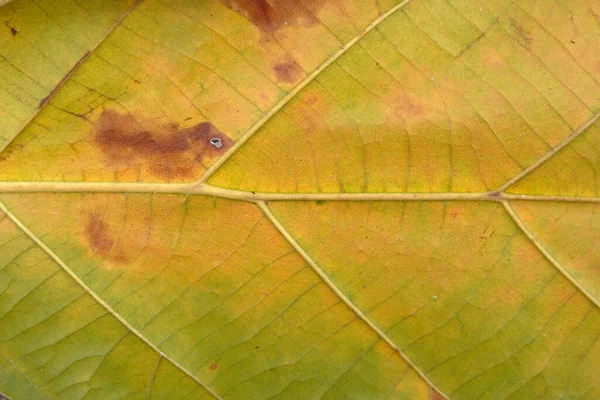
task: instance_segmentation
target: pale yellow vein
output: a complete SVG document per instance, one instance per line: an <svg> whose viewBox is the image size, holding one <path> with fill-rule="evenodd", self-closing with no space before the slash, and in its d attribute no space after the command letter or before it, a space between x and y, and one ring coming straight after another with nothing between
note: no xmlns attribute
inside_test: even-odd
<svg viewBox="0 0 600 400"><path fill-rule="evenodd" d="M565 277L582 293L593 303L600 308L600 300L595 298L588 290L579 283L574 278L534 236L511 206L508 201L502 201L502 204L510 217L531 242L544 256L561 274Z"/></svg>
<svg viewBox="0 0 600 400"><path fill-rule="evenodd" d="M209 168L197 182L199 184L206 182L220 166L224 164L247 140L265 124L281 109L295 97L298 93L318 76L322 72L344 54L353 46L365 35L390 16L410 2L410 0L404 0L380 16L334 53L322 64L310 74L252 126L226 153Z"/></svg>
<svg viewBox="0 0 600 400"><path fill-rule="evenodd" d="M328 276L312 258L308 254L303 248L291 235L272 213L266 204L262 201L257 203L265 215L290 244L322 279L337 296L363 321L374 331L378 334L378 336L399 353L408 364L433 388L435 388L440 394L444 394L429 379L415 364L409 357L405 355L399 347L388 337L386 333L382 330L349 299L331 280ZM447 398L449 396L443 395Z"/></svg>
<svg viewBox="0 0 600 400"><path fill-rule="evenodd" d="M168 360L174 365L198 384L204 388L217 399L222 399L206 385L201 382L197 377L168 355L164 353L139 331L131 325L118 313L86 284L69 268L67 264L30 230L0 201L0 210L34 242L50 256L77 284L88 294L93 298L113 316L119 321L131 332L161 356Z"/></svg>
<svg viewBox="0 0 600 400"><path fill-rule="evenodd" d="M600 111L594 115L579 128L570 135L561 143L545 154L534 163L527 168L523 170L517 175L509 180L498 189L499 192L503 192L538 168L547 161L581 135L586 129L597 121L600 117Z"/></svg>

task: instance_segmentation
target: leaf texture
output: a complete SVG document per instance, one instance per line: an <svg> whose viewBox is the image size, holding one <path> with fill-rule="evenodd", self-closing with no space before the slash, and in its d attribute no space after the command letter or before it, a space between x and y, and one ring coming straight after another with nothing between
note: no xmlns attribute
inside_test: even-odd
<svg viewBox="0 0 600 400"><path fill-rule="evenodd" d="M0 7L0 175L0 392L13 399L476 399L595 399L600 397L600 177L600 5L590 0L511 1L417 0L259 0L127 0L81 3L69 0L15 0Z"/></svg>

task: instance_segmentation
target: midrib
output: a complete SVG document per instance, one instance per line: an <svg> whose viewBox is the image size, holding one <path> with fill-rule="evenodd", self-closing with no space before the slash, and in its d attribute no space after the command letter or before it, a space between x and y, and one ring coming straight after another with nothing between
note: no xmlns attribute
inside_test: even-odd
<svg viewBox="0 0 600 400"><path fill-rule="evenodd" d="M584 203L600 203L600 197L555 196L537 195L524 195L501 192L487 192L465 193L456 192L440 193L269 193L228 189L206 184L140 183L88 182L0 182L0 194L18 193L146 193L191 194L254 202L265 201L490 201L497 202L517 200L530 201L554 201Z"/></svg>

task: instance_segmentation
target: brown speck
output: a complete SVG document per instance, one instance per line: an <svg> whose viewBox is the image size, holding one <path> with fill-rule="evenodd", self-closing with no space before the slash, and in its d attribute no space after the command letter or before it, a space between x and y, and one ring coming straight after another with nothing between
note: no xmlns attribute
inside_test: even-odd
<svg viewBox="0 0 600 400"><path fill-rule="evenodd" d="M242 15L250 21L265 34L272 34L282 27L291 24L304 23L308 25L312 25L318 23L317 19L311 11L323 4L325 0L306 0L302 1L292 0L279 0L270 2L266 0L220 0L224 5Z"/></svg>
<svg viewBox="0 0 600 400"><path fill-rule="evenodd" d="M215 363L213 364L212 364L210 368L212 369L210 370L216 370L217 368L217 364Z"/></svg>
<svg viewBox="0 0 600 400"><path fill-rule="evenodd" d="M281 63L276 64L273 68L279 82L288 83L293 83L300 79L303 74L302 70L297 63L293 61Z"/></svg>
<svg viewBox="0 0 600 400"><path fill-rule="evenodd" d="M5 25L10 29L12 36L16 36L18 32L14 27L10 26L8 21L5 21Z"/></svg>
<svg viewBox="0 0 600 400"><path fill-rule="evenodd" d="M436 390L432 388L431 396L431 400L448 400L443 395Z"/></svg>
<svg viewBox="0 0 600 400"><path fill-rule="evenodd" d="M113 110L105 110L95 124L93 132L93 139L105 155L109 165L121 165L130 166L142 163L149 163L151 171L157 176L161 178L182 180L195 178L204 167L202 162L207 158L219 156L233 145L233 141L221 132L209 122L204 122L189 128L181 128L176 124L169 124L160 128L150 129L145 129L131 115L123 114ZM218 141L220 146L214 144Z"/></svg>

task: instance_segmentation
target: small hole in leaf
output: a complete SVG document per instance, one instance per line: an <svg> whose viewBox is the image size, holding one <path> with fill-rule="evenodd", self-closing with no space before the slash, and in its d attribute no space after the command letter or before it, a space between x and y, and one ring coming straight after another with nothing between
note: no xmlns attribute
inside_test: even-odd
<svg viewBox="0 0 600 400"><path fill-rule="evenodd" d="M219 138L211 138L210 141L211 144L217 148L221 148L223 145L222 140Z"/></svg>

